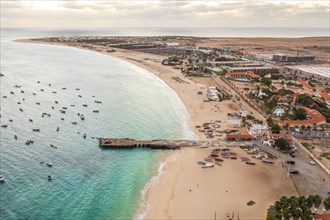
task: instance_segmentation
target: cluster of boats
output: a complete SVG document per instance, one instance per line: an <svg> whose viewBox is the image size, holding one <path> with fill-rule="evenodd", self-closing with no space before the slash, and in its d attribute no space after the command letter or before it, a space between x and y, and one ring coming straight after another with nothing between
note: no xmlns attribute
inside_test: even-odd
<svg viewBox="0 0 330 220"><path fill-rule="evenodd" d="M59 108L60 113L65 114L67 113L68 107L63 106L60 110ZM80 120L84 121L85 119L85 115L81 113L78 113ZM42 118L47 117L51 117L51 114L44 112L41 116ZM30 139L25 142L26 146L27 145L33 144L34 142L35 141ZM32 128L33 133L34 132L40 132L40 128ZM53 166L51 162L51 161L46 162L46 163L48 167L52 167ZM0 175L0 182L4 182L4 176ZM103 102L99 100L94 100L95 103L100 104ZM2 128L6 128L9 126L6 124L2 124L1 126ZM21 89L22 85L14 85L15 88L17 88ZM52 180L52 176L48 174L47 180ZM31 117L27 120L32 123L34 123L34 121ZM71 124L76 125L79 123L77 122L72 120ZM99 110L95 109L96 110L92 110L93 113L99 113ZM49 144L49 147L56 148L58 148L52 144ZM87 136L85 132L82 136L85 140ZM18 100L17 104L22 106L22 102ZM34 103L37 105L41 105L43 103L38 102ZM18 137L15 133L14 138L14 139L18 140ZM88 104L82 104L83 107L88 107ZM40 89L41 92L45 92L45 89L41 88ZM14 95L15 93L14 91L10 91L10 94ZM21 107L20 106L19 111L23 112L23 108ZM59 101L55 100L54 103L58 105ZM56 130L58 132L60 131L60 127L57 127ZM26 92L24 90L20 90L21 94ZM8 98L7 94L2 96L4 98ZM38 94L34 92L31 94L35 96ZM71 103L70 107L75 107L75 105ZM62 90L66 90L68 88L64 87L63 86ZM53 94L57 94L57 91L52 91ZM78 97L82 99L82 95L79 94ZM54 110L55 108L52 104L51 108ZM9 122L13 122L13 120L9 118ZM64 117L61 117L61 120L64 121ZM77 88L75 90L79 91L81 89ZM51 85L49 82L48 86L51 87ZM25 97L21 100L25 101ZM40 81L37 81L38 84L40 84ZM3 74L0 75L3 76ZM79 131L78 134L80 133Z"/></svg>
<svg viewBox="0 0 330 220"><path fill-rule="evenodd" d="M207 123L203 123L202 127L198 125L195 127L200 130L198 130L198 131L205 134L207 138L214 138L216 136L222 136L221 132L216 130L218 128L220 128L221 124L220 126L221 121L220 120L216 120ZM214 132L216 132L219 134L214 134Z"/></svg>

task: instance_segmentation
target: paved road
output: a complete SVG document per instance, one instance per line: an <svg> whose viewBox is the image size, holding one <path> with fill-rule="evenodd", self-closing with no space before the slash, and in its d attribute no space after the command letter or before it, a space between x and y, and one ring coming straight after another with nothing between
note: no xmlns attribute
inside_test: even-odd
<svg viewBox="0 0 330 220"><path fill-rule="evenodd" d="M260 148L264 148L279 155L282 162L288 170L298 170L300 174L290 174L295 183L299 191L302 195L317 194L323 197L327 197L330 190L330 176L318 165L310 165L309 163L312 159L304 150L299 147L298 148L297 154L295 158L291 157L290 155L281 153L276 150L272 147L264 146L259 142L255 142ZM287 160L291 160L295 161L295 165L290 165L286 163Z"/></svg>

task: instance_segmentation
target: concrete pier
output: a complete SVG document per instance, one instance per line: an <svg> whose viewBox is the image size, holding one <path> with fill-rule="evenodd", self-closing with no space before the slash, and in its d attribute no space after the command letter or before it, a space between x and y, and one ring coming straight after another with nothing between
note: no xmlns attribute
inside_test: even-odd
<svg viewBox="0 0 330 220"><path fill-rule="evenodd" d="M104 148L110 148L108 149L115 148L125 148L129 149L130 148L148 148L152 149L171 150L179 149L182 147L191 147L204 146L205 144L209 145L211 143L206 141L184 140L138 140L127 138L98 138L99 142L99 147Z"/></svg>

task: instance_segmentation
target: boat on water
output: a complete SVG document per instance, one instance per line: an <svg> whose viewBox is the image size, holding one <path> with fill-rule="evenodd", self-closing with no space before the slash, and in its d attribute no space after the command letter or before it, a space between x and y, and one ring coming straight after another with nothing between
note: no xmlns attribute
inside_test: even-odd
<svg viewBox="0 0 330 220"><path fill-rule="evenodd" d="M32 129L32 131L36 132L40 132L40 129Z"/></svg>
<svg viewBox="0 0 330 220"><path fill-rule="evenodd" d="M67 108L68 107L63 107L61 108L66 110Z"/></svg>
<svg viewBox="0 0 330 220"><path fill-rule="evenodd" d="M93 110L94 113L99 113L99 110Z"/></svg>
<svg viewBox="0 0 330 220"><path fill-rule="evenodd" d="M21 93L24 93L24 90L21 90Z"/></svg>
<svg viewBox="0 0 330 220"><path fill-rule="evenodd" d="M37 81L37 83L40 83L40 81Z"/></svg>
<svg viewBox="0 0 330 220"><path fill-rule="evenodd" d="M71 124L76 125L77 125L77 122L71 122Z"/></svg>
<svg viewBox="0 0 330 220"><path fill-rule="evenodd" d="M10 94L14 94L13 90L12 92L11 90Z"/></svg>
<svg viewBox="0 0 330 220"><path fill-rule="evenodd" d="M64 121L64 118L61 118L62 121Z"/></svg>
<svg viewBox="0 0 330 220"><path fill-rule="evenodd" d="M82 98L82 95L78 95L78 97Z"/></svg>
<svg viewBox="0 0 330 220"><path fill-rule="evenodd" d="M101 104L103 102L101 101L95 100L95 103Z"/></svg>
<svg viewBox="0 0 330 220"><path fill-rule="evenodd" d="M1 127L5 128L9 126L7 124L3 124L2 123Z"/></svg>
<svg viewBox="0 0 330 220"><path fill-rule="evenodd" d="M14 85L15 88L21 88L21 85L16 85L18 84Z"/></svg>
<svg viewBox="0 0 330 220"><path fill-rule="evenodd" d="M16 139L18 138L17 135L14 135L14 139L18 140Z"/></svg>
<svg viewBox="0 0 330 220"><path fill-rule="evenodd" d="M3 98L7 98L7 96L2 96Z"/></svg>
<svg viewBox="0 0 330 220"><path fill-rule="evenodd" d="M81 114L80 117L81 120L84 120L85 119L83 114Z"/></svg>
<svg viewBox="0 0 330 220"><path fill-rule="evenodd" d="M81 90L78 88L76 88L76 90Z"/></svg>
<svg viewBox="0 0 330 220"><path fill-rule="evenodd" d="M63 86L62 90L66 90L68 88L64 87Z"/></svg>
<svg viewBox="0 0 330 220"><path fill-rule="evenodd" d="M13 122L13 120L11 119L9 119L9 122Z"/></svg>
<svg viewBox="0 0 330 220"><path fill-rule="evenodd" d="M83 135L83 138L86 138L87 136L85 132Z"/></svg>
<svg viewBox="0 0 330 220"><path fill-rule="evenodd" d="M60 110L61 113L64 114L67 112L64 110Z"/></svg>
<svg viewBox="0 0 330 220"><path fill-rule="evenodd" d="M49 174L47 178L49 181L52 180L52 176L50 175Z"/></svg>
<svg viewBox="0 0 330 220"><path fill-rule="evenodd" d="M83 104L83 107L88 107L88 105L87 104Z"/></svg>
<svg viewBox="0 0 330 220"><path fill-rule="evenodd" d="M44 91L44 89L40 89L40 91Z"/></svg>
<svg viewBox="0 0 330 220"><path fill-rule="evenodd" d="M31 94L36 95L36 93L33 93Z"/></svg>
<svg viewBox="0 0 330 220"><path fill-rule="evenodd" d="M54 145L53 144L49 144L49 147L54 147Z"/></svg>
<svg viewBox="0 0 330 220"><path fill-rule="evenodd" d="M33 120L31 119L28 120L31 122L33 122Z"/></svg>
<svg viewBox="0 0 330 220"><path fill-rule="evenodd" d="M51 106L52 109L54 109L54 106Z"/></svg>
<svg viewBox="0 0 330 220"><path fill-rule="evenodd" d="M40 102L36 102L37 105L40 105Z"/></svg>
<svg viewBox="0 0 330 220"><path fill-rule="evenodd" d="M56 130L58 132L60 129L58 126Z"/></svg>
<svg viewBox="0 0 330 220"><path fill-rule="evenodd" d="M52 165L51 161L48 161L46 162L47 166L52 167Z"/></svg>
<svg viewBox="0 0 330 220"><path fill-rule="evenodd" d="M69 105L72 107L75 107L75 105L73 104Z"/></svg>
<svg viewBox="0 0 330 220"><path fill-rule="evenodd" d="M0 182L4 182L5 179L3 175L0 175Z"/></svg>
<svg viewBox="0 0 330 220"><path fill-rule="evenodd" d="M21 103L22 102L18 102L16 103L20 105Z"/></svg>
<svg viewBox="0 0 330 220"><path fill-rule="evenodd" d="M58 104L58 101L54 101L54 103Z"/></svg>
<svg viewBox="0 0 330 220"><path fill-rule="evenodd" d="M57 92L56 91L52 91L52 93L56 94Z"/></svg>
<svg viewBox="0 0 330 220"><path fill-rule="evenodd" d="M31 144L31 140L27 140L25 143L26 145L30 145Z"/></svg>

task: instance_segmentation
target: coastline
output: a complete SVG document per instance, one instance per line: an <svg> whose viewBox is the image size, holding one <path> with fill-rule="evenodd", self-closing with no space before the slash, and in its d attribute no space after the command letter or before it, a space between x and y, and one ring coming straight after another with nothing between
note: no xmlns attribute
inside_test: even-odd
<svg viewBox="0 0 330 220"><path fill-rule="evenodd" d="M297 194L290 179L285 179L286 172L279 163L274 164L278 169L269 166L258 162L256 166L247 166L239 161L227 160L223 166L207 170L201 169L196 162L206 157L212 150L205 148L187 148L180 151L166 152L159 166L158 171L150 180L143 190L143 197L140 201L147 204L146 213L139 216L140 207L133 218L155 219L188 218L214 218L214 211L219 218L224 218L227 213L236 212L244 218L264 219L266 210L271 202L277 199L279 195L276 191L281 191L283 195L290 195ZM188 113L187 118L192 131L199 136L199 139L207 139L199 133L196 126L212 120L227 120L227 110L235 110L230 107L231 101L223 101L220 105L210 102L203 102L204 97L197 94L201 90L205 91L211 83L207 81L203 83L183 76L180 71L161 64L164 56L149 54L138 52L118 49L113 53L109 53L97 47L92 49L83 48L79 46L61 43L36 42L29 40L21 40L17 42L30 43L37 43L75 47L81 49L85 49L111 56L120 59L138 66L157 76L175 92L184 104ZM178 83L171 77L179 77L188 83ZM256 201L256 205L252 207L247 206L248 199ZM240 155L245 156L242 150L234 148ZM238 196L243 198L239 202L235 200ZM188 192L191 187L194 193ZM222 204L226 204L226 208L222 208ZM223 181L225 176L229 181ZM222 122L221 127L226 127ZM246 186L242 186L243 181Z"/></svg>

